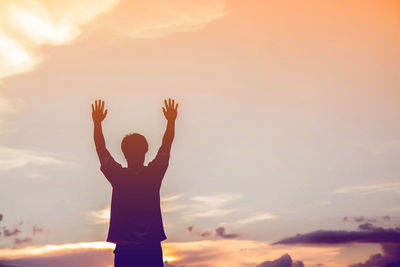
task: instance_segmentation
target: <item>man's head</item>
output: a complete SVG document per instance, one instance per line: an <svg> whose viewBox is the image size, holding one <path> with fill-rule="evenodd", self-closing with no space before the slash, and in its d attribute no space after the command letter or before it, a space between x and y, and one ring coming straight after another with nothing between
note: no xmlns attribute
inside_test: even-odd
<svg viewBox="0 0 400 267"><path fill-rule="evenodd" d="M123 139L121 144L121 148L129 165L143 164L146 152L148 151L148 145L147 141L144 136L141 135L137 133L133 133L133 134L126 135Z"/></svg>

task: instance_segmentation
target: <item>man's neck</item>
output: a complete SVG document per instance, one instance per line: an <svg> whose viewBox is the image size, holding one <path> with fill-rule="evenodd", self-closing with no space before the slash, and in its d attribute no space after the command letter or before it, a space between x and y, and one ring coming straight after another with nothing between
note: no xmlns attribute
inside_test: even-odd
<svg viewBox="0 0 400 267"><path fill-rule="evenodd" d="M129 163L128 161L128 168L134 170L138 170L144 167L144 164L142 163Z"/></svg>

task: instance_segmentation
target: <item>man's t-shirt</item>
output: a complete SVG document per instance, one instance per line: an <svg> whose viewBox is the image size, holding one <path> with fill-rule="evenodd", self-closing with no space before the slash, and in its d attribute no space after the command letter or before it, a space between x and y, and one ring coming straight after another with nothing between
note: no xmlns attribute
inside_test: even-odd
<svg viewBox="0 0 400 267"><path fill-rule="evenodd" d="M159 192L161 183L168 166L169 154L161 152L159 152L154 160L138 171L134 171L128 168L124 168L114 160L108 151L101 158L101 170L113 187L112 193L111 214L110 223L107 241L118 244L138 244L159 242L167 238L164 231L160 207L160 197Z"/></svg>

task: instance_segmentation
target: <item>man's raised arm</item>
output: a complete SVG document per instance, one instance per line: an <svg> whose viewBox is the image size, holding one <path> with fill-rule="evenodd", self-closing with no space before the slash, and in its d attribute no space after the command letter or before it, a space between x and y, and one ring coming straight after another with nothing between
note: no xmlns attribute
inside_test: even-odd
<svg viewBox="0 0 400 267"><path fill-rule="evenodd" d="M107 114L107 110L108 109L104 110L104 101L100 100L96 100L94 104L90 105L92 106L92 117L94 124L94 140L96 148L96 149L100 162L102 162L109 154L108 150L106 148L105 140L103 135L102 128L102 122L106 116Z"/></svg>
<svg viewBox="0 0 400 267"><path fill-rule="evenodd" d="M175 133L175 121L177 116L177 112L178 104L175 105L175 101L170 99L167 100L169 101L165 100L164 99L165 107L162 108L163 110L164 115L167 120L167 125L166 130L163 137L162 144L158 152L160 153L164 153L169 155L174 137Z"/></svg>

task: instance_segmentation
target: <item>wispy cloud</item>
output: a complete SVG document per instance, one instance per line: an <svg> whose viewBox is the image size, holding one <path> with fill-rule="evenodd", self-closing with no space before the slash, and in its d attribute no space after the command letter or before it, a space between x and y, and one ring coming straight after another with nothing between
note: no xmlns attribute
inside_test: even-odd
<svg viewBox="0 0 400 267"><path fill-rule="evenodd" d="M270 213L260 213L251 216L247 218L242 219L237 221L238 224L248 224L263 221L277 218L279 217Z"/></svg>
<svg viewBox="0 0 400 267"><path fill-rule="evenodd" d="M73 164L73 162L62 159L57 155L29 150L9 148L5 147L0 147L0 171L4 171L17 168L20 168L30 164L39 165L69 165Z"/></svg>
<svg viewBox="0 0 400 267"><path fill-rule="evenodd" d="M400 183L395 182L391 182L389 183L383 183L367 185L350 186L341 188L336 190L334 193L339 194L359 193L362 194L369 194L381 192L394 192L398 194L400 194Z"/></svg>
<svg viewBox="0 0 400 267"><path fill-rule="evenodd" d="M391 140L388 140L377 143L369 144L357 144L358 147L362 147L367 149L368 150L372 153L378 155L385 154L383 153L391 152L400 151L400 139L395 139Z"/></svg>
<svg viewBox="0 0 400 267"><path fill-rule="evenodd" d="M165 36L172 33L189 32L199 30L203 28L213 21L224 16L227 12L224 1L220 0L208 0L198 1L190 0L184 1L176 0L164 1L149 0L145 1L121 1L121 4L116 7L113 12L107 14L104 19L103 27L111 28L114 33L116 32L123 36L131 38L156 38Z"/></svg>
<svg viewBox="0 0 400 267"><path fill-rule="evenodd" d="M362 216L356 216L350 217L352 216L347 216L343 217L342 221L345 222L354 222L359 223L366 222L373 223L377 222L381 220L386 221L390 221L391 219L392 218L388 215L386 215L379 217L375 217L369 218Z"/></svg>
<svg viewBox="0 0 400 267"><path fill-rule="evenodd" d="M53 1L43 0L22 0L18 1L8 0L4 0L0 2L0 20L1 24L0 33L0 79L12 75L28 71L42 60L37 49L42 45L58 45L75 39L81 32L81 27L86 24L98 15L109 10L120 1L116 0L74 0L70 1L66 0Z"/></svg>
<svg viewBox="0 0 400 267"><path fill-rule="evenodd" d="M184 204L177 203L177 199L178 200L181 198L182 194L175 194L177 195L172 195L162 196L161 199L161 208L163 213L168 213L180 210L186 207ZM91 222L95 224L108 224L110 219L110 209L111 209L110 205L107 205L107 206L103 208L98 210L90 211L88 215Z"/></svg>
<svg viewBox="0 0 400 267"><path fill-rule="evenodd" d="M229 193L214 193L214 194L199 196L195 196L190 199L191 203L187 205L187 207L183 213L183 218L186 220L191 220L195 218L219 217L227 215L235 211L235 209L226 207L226 204L237 199L241 198L241 194Z"/></svg>
<svg viewBox="0 0 400 267"><path fill-rule="evenodd" d="M181 201L182 194L175 194L177 195L173 195L161 196L161 207L162 213L170 213L174 212L179 211L185 208L187 205Z"/></svg>
<svg viewBox="0 0 400 267"><path fill-rule="evenodd" d="M317 202L312 202L311 205L314 206L327 206L331 204L331 202L329 201L315 201Z"/></svg>
<svg viewBox="0 0 400 267"><path fill-rule="evenodd" d="M212 21L225 15L226 11L224 2L216 0L195 1L191 0L185 1L172 0L168 1L85 0L59 0L55 1L43 0L1 0L0 7L0 79L28 71L32 69L44 59L40 52L40 47L44 45L61 45L76 39L82 32L85 27L102 13L97 29L110 32L118 36L124 36L130 38L154 38L177 32L185 32L197 30L202 28Z"/></svg>
<svg viewBox="0 0 400 267"><path fill-rule="evenodd" d="M97 224L108 224L110 219L110 207L109 205L104 208L99 210L91 211L89 214L90 219L92 223Z"/></svg>

